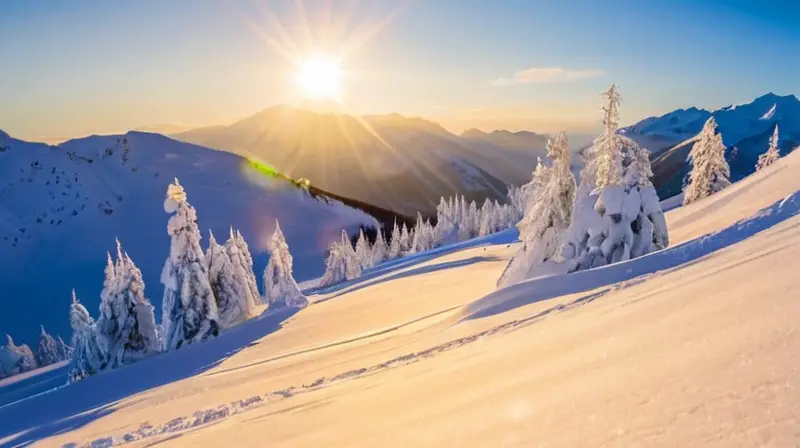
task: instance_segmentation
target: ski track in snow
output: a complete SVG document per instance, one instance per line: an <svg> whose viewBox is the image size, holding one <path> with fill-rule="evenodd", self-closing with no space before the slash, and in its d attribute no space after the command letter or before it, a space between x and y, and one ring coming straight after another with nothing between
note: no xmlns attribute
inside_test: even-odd
<svg viewBox="0 0 800 448"><path fill-rule="evenodd" d="M294 385L196 411L190 415L179 416L157 425L144 421L138 429L121 435L100 437L83 445L71 443L62 446L73 448L80 446L95 448L116 446L153 437L169 435L217 422L269 403L290 398L298 394L310 392L348 380L379 373L386 370L411 364L466 345L487 337L508 332L537 322L551 315L572 310L592 302L609 293L640 284L665 270L681 266L742 241L785 220L800 214L800 190L763 209L751 217L740 221L725 229L667 249L630 261L572 274L573 277L585 277L569 284L573 290L555 292L540 287L561 276L545 277L524 282L496 291L466 306L461 320L484 317L538 301L571 293L589 292L575 299L547 308L527 317L512 320L475 333L440 344L427 349L395 357L378 364L342 372L332 376L322 376L307 384ZM591 280L599 276L610 280L600 284ZM371 336L367 336L339 342L338 346ZM544 289L539 298L531 292Z"/></svg>

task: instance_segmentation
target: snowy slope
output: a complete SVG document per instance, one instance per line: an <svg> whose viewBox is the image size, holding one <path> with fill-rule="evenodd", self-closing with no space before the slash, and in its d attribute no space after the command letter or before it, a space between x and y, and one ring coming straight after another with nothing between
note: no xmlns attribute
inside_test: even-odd
<svg viewBox="0 0 800 448"><path fill-rule="evenodd" d="M227 126L215 126L187 131L174 135L177 139L255 157L265 161L296 178L305 176L314 185L332 192L378 205L412 216L418 211L433 215L439 198L460 192L480 202L486 197L502 199L507 185L527 182L536 162L536 152L509 146L489 144L460 138L435 123L423 119L392 114L360 117L339 112L322 113L285 106L276 106Z"/></svg>
<svg viewBox="0 0 800 448"><path fill-rule="evenodd" d="M728 150L727 157L731 167L732 179L736 181L752 173L759 155L766 150L775 125L779 125L780 133L779 146L782 154L787 154L800 144L800 101L794 95L780 96L770 93L743 105L729 106L713 111L694 108L677 110L660 117L651 117L620 131L653 152L654 181L661 197L668 197L678 193L681 189L683 179L689 168L686 158L693 145L694 139L710 116L714 116Z"/></svg>
<svg viewBox="0 0 800 448"><path fill-rule="evenodd" d="M800 291L795 277L800 265L800 181L800 154L794 154L716 195L667 214L674 246L629 262L569 276L540 278L495 292L494 284L517 244L507 244L508 234L497 234L475 245L391 264L362 279L312 297L314 304L296 314L272 314L248 323L208 343L167 354L9 405L0 405L0 445L38 441L41 446L136 441L132 446L230 446L413 446L794 446L800 436L800 369L795 356L800 347L795 318L800 312Z"/></svg>
<svg viewBox="0 0 800 448"><path fill-rule="evenodd" d="M162 208L166 185L176 176L186 188L189 199L198 211L199 225L206 239L208 229L212 229L219 239L226 239L230 224L240 229L251 247L258 273L266 265L265 242L278 218L297 262L296 275L301 279L319 275L323 268L322 256L330 241L338 237L342 228L352 231L361 223L374 223L373 219L362 212L336 203L330 204L314 199L285 180L267 177L253 169L239 156L176 141L156 134L133 132L120 136L95 136L69 141L55 147L0 137L0 146L8 149L0 153L0 261L0 298L6 307L13 302L15 313L0 315L0 334L10 333L19 341L36 344L40 324L69 340L68 309L71 287L92 312L96 311L103 279L105 252L115 247L115 237L119 237L125 248L144 273L147 294L160 312L161 288L159 276L170 246L166 228L168 217Z"/></svg>

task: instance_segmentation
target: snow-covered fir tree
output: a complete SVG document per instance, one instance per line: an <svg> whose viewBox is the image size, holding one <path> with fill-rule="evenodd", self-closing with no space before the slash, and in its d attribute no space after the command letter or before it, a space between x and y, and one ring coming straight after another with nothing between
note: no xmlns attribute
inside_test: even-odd
<svg viewBox="0 0 800 448"><path fill-rule="evenodd" d="M225 244L226 252L231 262L231 273L235 283L242 286L236 302L228 303L239 310L229 309L225 311L240 316L230 321L240 319L239 322L254 316L256 311L256 303L260 300L260 296L255 279L251 255L247 244L239 231L231 229L229 237Z"/></svg>
<svg viewBox="0 0 800 448"><path fill-rule="evenodd" d="M70 381L74 382L87 376L96 374L101 370L105 356L99 344L95 328L95 323L88 311L78 300L73 289L72 296L72 302L70 310L70 322L72 330L72 343L73 351L69 374Z"/></svg>
<svg viewBox="0 0 800 448"><path fill-rule="evenodd" d="M565 132L560 132L547 142L547 155L552 161L552 168L538 169L533 175L538 175L546 181L536 193L527 197L529 201L525 215L517 225L520 232L521 247L511 260L498 281L499 287L522 281L530 276L533 269L550 260L560 261L562 236L571 223L571 216L575 198L576 184L574 177L569 167L568 141Z"/></svg>
<svg viewBox="0 0 800 448"><path fill-rule="evenodd" d="M390 260L397 258L402 255L401 236L401 231L395 220L393 227L391 235L391 239L387 255L387 259Z"/></svg>
<svg viewBox="0 0 800 448"><path fill-rule="evenodd" d="M265 292L264 301L269 304L269 309L285 307L303 307L308 304L308 300L302 293L293 276L293 260L287 243L278 223L276 221L276 228L268 243L270 257L263 274L263 279Z"/></svg>
<svg viewBox="0 0 800 448"><path fill-rule="evenodd" d="M242 323L254 314L255 304L251 298L251 294L246 276L241 266L235 266L228 253L227 245L238 255L239 247L234 241L235 236L231 231L231 243L224 246L217 242L213 234L209 231L209 245L205 255L205 262L208 268L208 277L217 308L218 321L221 328L226 329ZM237 258L240 264L242 262L241 258Z"/></svg>
<svg viewBox="0 0 800 448"><path fill-rule="evenodd" d="M169 218L167 229L171 239L170 253L162 271L161 280L164 285L163 309L161 330L164 351L177 349L185 345L203 341L218 335L219 327L216 302L209 282L207 265L200 244L201 237L198 229L195 209L188 203L184 189L175 178L174 184L169 185L164 205L165 211L174 215Z"/></svg>
<svg viewBox="0 0 800 448"><path fill-rule="evenodd" d="M254 271L252 256L247 243L238 229L234 233L233 230L229 242L225 242L227 248L231 240L236 244L240 258L240 263L244 271L246 277L249 290L249 296L253 298L253 305L260 295L257 285L256 278Z"/></svg>
<svg viewBox="0 0 800 448"><path fill-rule="evenodd" d="M114 265L109 253L105 273L104 289L101 294L100 314L96 324L97 339L103 354L101 369L111 369L140 360L160 351L161 344L156 326L153 307L149 300L144 295L144 284L141 272L123 249L117 240L117 261Z"/></svg>
<svg viewBox="0 0 800 448"><path fill-rule="evenodd" d="M388 256L389 249L386 242L382 231L379 229L377 232L376 240L374 244L370 247L370 256L372 261L372 265L375 266L386 260Z"/></svg>
<svg viewBox="0 0 800 448"><path fill-rule="evenodd" d="M767 151L759 156L756 168L756 172L771 165L775 162L780 159L779 144L779 132L778 125L776 124L772 135L769 142L769 146Z"/></svg>
<svg viewBox="0 0 800 448"><path fill-rule="evenodd" d="M340 241L334 242L330 247L328 256L326 260L326 270L320 282L319 286L328 286L339 283L346 280L351 280L357 278L361 275L361 265L346 233L343 229Z"/></svg>
<svg viewBox="0 0 800 448"><path fill-rule="evenodd" d="M373 267L370 246L369 242L364 233L363 229L361 229L356 243L355 249L356 257L360 264L362 269L368 269Z"/></svg>
<svg viewBox="0 0 800 448"><path fill-rule="evenodd" d="M706 122L689 154L688 159L692 164L692 168L687 177L687 181L684 190L684 197L683 204L686 205L711 195L730 185L730 169L725 157L725 148L721 134L717 132L717 123L712 115Z"/></svg>
<svg viewBox="0 0 800 448"><path fill-rule="evenodd" d="M405 223L403 223L400 234L399 242L401 254L405 255L411 250L412 238L407 227Z"/></svg>
<svg viewBox="0 0 800 448"><path fill-rule="evenodd" d="M17 346L10 335L6 335L7 339L7 345L0 347L0 378L3 378L25 372L37 368L36 358L30 348L24 344Z"/></svg>
<svg viewBox="0 0 800 448"><path fill-rule="evenodd" d="M564 234L563 256L567 261L568 272L596 267L640 256L668 245L668 235L665 221L658 197L650 180L651 172L648 152L642 149L632 140L617 133L617 113L620 97L613 85L606 94L608 104L605 108L605 131L583 155L586 162L577 191L569 228Z"/></svg>
<svg viewBox="0 0 800 448"><path fill-rule="evenodd" d="M37 365L41 367L47 366L66 359L63 352L59 352L59 347L57 342L45 329L42 324L38 344L35 355Z"/></svg>
<svg viewBox="0 0 800 448"><path fill-rule="evenodd" d="M595 180L597 188L620 185L622 181L622 153L620 149L620 138L617 134L619 115L619 107L621 100L616 85L612 84L604 95L607 99L607 104L604 109L605 113L603 124L605 128L603 134L594 141L595 151Z"/></svg>

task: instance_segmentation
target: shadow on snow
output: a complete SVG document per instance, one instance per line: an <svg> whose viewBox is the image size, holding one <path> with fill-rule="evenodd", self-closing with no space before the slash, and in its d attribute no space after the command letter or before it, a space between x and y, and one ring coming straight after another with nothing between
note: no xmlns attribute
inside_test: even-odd
<svg viewBox="0 0 800 448"><path fill-rule="evenodd" d="M203 373L219 365L243 349L254 344L260 339L280 329L285 321L298 312L298 308L286 308L265 314L224 332L219 337L205 342L184 347L176 351L160 354L134 364L86 378L76 383L68 385L6 405L0 406L0 439L14 435L11 439L0 442L2 446L22 445L73 430L114 412L120 400L147 390ZM61 385L67 381L63 375Z"/></svg>

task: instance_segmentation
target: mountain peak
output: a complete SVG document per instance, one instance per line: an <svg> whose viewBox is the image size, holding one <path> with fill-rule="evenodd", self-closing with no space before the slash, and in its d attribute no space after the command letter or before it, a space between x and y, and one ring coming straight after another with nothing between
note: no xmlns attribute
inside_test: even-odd
<svg viewBox="0 0 800 448"><path fill-rule="evenodd" d="M464 131L460 134L461 137L466 138L480 138L484 137L488 134L487 133L479 129L475 128L471 128Z"/></svg>

